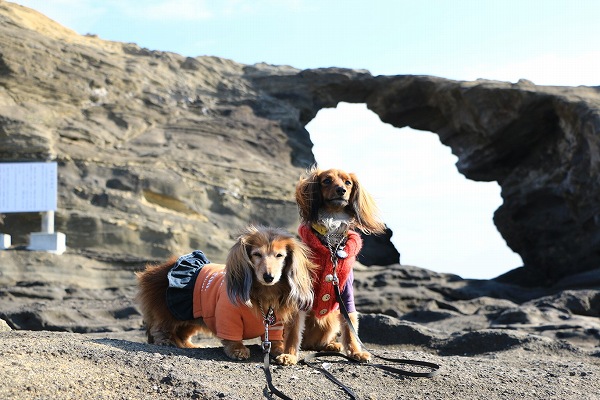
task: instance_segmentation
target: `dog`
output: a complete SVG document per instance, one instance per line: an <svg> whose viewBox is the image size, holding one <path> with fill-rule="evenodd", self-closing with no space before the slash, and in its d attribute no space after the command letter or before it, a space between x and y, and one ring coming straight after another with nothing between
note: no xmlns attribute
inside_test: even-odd
<svg viewBox="0 0 600 400"><path fill-rule="evenodd" d="M352 286L354 278L352 267L362 246L362 240L356 229L366 234L380 234L386 231L385 224L380 220L374 199L361 185L355 174L336 169L322 170L313 165L300 179L296 187L295 194L301 221L298 231L303 241L313 252L312 260L320 266L313 280L313 290L315 294L312 310L307 314L301 348L308 350L341 352L345 350L347 355L359 361L369 361L371 357L370 353L363 350L340 311L333 288L334 275L337 275L339 288L352 325L358 332L358 315L356 311ZM336 274L333 273L333 264L332 253L337 260ZM336 341L338 334L341 334L341 343Z"/></svg>
<svg viewBox="0 0 600 400"><path fill-rule="evenodd" d="M240 235L228 254L225 265L213 264L198 250L158 265L147 265L145 270L136 274L139 288L137 298L146 327L148 342L163 345L174 345L180 348L197 348L190 338L199 333L213 334L220 339L227 357L236 360L249 359L250 350L243 344L243 340L265 336L265 323L270 317L269 332L272 353L279 364L289 365L297 362L303 325L296 322L311 307L314 296L311 277L316 267L309 259L309 250L296 238L282 229L257 226L248 226ZM273 310L274 316L269 315L267 310ZM285 343L282 335L285 328Z"/></svg>

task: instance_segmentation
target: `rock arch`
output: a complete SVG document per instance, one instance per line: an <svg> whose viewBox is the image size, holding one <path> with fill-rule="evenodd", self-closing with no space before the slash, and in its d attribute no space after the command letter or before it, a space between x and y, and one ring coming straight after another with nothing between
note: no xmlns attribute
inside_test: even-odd
<svg viewBox="0 0 600 400"><path fill-rule="evenodd" d="M497 181L502 189L503 205L495 212L494 222L510 248L522 257L525 266L508 274L505 279L524 284L550 284L567 275L597 268L600 263L600 185L598 180L600 135L600 97L596 88L584 87L539 87L527 81L512 83L480 80L473 82L462 82L427 76L373 76L364 71L330 68L264 76L251 69L246 69L246 76L257 89L297 109L299 123L306 125L322 107L333 107L339 102L364 103L384 121L398 127L408 126L437 133L440 139L458 158L457 169L468 178L479 181Z"/></svg>

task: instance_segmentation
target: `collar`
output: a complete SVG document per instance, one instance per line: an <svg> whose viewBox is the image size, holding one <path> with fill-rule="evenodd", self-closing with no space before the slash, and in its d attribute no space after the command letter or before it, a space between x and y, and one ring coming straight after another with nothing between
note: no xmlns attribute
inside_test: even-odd
<svg viewBox="0 0 600 400"><path fill-rule="evenodd" d="M322 236L325 236L327 233L327 228L322 224L320 224L315 222L311 224L312 229L314 230Z"/></svg>

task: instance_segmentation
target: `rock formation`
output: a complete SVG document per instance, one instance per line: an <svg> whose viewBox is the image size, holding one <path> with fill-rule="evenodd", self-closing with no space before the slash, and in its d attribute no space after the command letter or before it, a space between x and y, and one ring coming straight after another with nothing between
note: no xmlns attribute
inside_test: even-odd
<svg viewBox="0 0 600 400"><path fill-rule="evenodd" d="M149 261L201 247L213 261L222 261L237 231L249 223L276 225L295 231L299 219L293 193L299 175L315 161L309 135L294 108L254 88L244 65L213 57L186 58L176 54L150 51L131 44L107 42L94 37L77 35L32 10L9 3L1 3L0 104L0 161L11 161L56 159L59 164L59 209L56 215L56 230L67 233L67 248L98 258L118 254ZM14 244L26 244L28 232L39 231L40 217L32 214L6 214L0 231L12 234ZM362 263L398 262L398 253L388 238L372 262L365 256ZM298 73L293 67L253 67L251 75Z"/></svg>
<svg viewBox="0 0 600 400"><path fill-rule="evenodd" d="M339 102L364 103L384 121L398 127L408 126L437 133L442 143L450 147L458 158L457 169L468 178L479 181L497 181L502 189L503 205L495 212L494 221L510 248L523 257L524 269L511 272L501 279L528 284L549 284L566 275L597 268L600 264L600 184L598 180L600 148L600 95L597 87L540 87L524 80L515 84L489 81L461 82L426 76L372 76L366 72L337 69L303 71L295 75L263 76L252 79L255 85L278 99L293 104L299 111L301 121L306 124L322 107L333 107Z"/></svg>
<svg viewBox="0 0 600 400"><path fill-rule="evenodd" d="M24 7L4 2L0 4L0 161L56 159L59 163L59 206L56 229L66 233L68 248L91 255L122 254L140 258L160 258L192 248L202 248L217 261L222 260L235 230L250 222L278 225L294 230L298 220L292 192L298 175L313 162L312 143L304 127L323 107L335 107L338 102L364 103L384 121L396 126L432 131L458 156L457 169L469 179L499 182L504 203L496 212L493 220L509 246L523 258L524 267L501 278L524 284L550 284L565 276L597 268L600 261L600 185L597 179L599 164L600 99L597 88L539 87L523 80L515 84L489 81L461 82L426 76L373 76L366 71L333 68L301 71L290 67L259 64L251 66L213 57L186 58L172 53L147 50L131 44L104 41L94 36L81 36ZM6 215L0 229L14 235L13 242L24 242L26 233L37 230L39 216ZM395 249L384 260L393 260Z"/></svg>
<svg viewBox="0 0 600 400"><path fill-rule="evenodd" d="M123 254L144 259L155 259L200 247L216 261L222 261L236 231L250 222L295 228L297 212L293 197L295 182L305 167L314 162L309 136L285 104L259 100L261 96L244 78L244 66L232 61L209 57L193 59L174 54L150 51L131 44L107 42L94 37L83 37L26 8L3 2L0 6L1 31L0 78L0 160L5 161L57 159L59 166L59 209L56 215L56 229L67 234L67 246L73 251L85 250L88 255ZM39 216L6 214L2 230L13 235L13 243L26 243L26 233L39 230ZM257 113L255 102L265 109Z"/></svg>
<svg viewBox="0 0 600 400"><path fill-rule="evenodd" d="M354 289L357 309L361 312L360 335L367 343L421 345L447 352L449 343L473 332L480 332L479 343L465 344L459 352L481 352L502 350L484 339L490 330L506 335L544 337L556 345L573 346L586 351L597 351L600 338L600 276L580 275L577 282L572 276L549 288L527 288L490 280L465 280L456 275L439 273L420 268L395 264L387 266L356 267ZM99 335L140 342L145 341L142 318L134 301L137 288L133 271L141 269L139 263L122 260L91 260L85 256L68 252L60 256L44 253L13 251L0 252L0 321L5 320L11 328L21 330L61 331ZM198 337L197 342L219 343L214 338Z"/></svg>

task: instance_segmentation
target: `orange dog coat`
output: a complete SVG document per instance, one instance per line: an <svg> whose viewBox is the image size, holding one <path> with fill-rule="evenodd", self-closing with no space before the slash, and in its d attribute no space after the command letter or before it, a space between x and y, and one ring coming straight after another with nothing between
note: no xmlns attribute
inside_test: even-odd
<svg viewBox="0 0 600 400"><path fill-rule="evenodd" d="M208 264L199 271L194 288L193 305L193 312L194 318L202 318L205 323L214 334L221 339L231 340L235 341L260 337L264 339L265 328L262 316L256 310L243 304L235 305L230 301L226 291L224 267L220 265ZM269 340L283 340L283 325L280 321L269 326Z"/></svg>
<svg viewBox="0 0 600 400"><path fill-rule="evenodd" d="M175 317L181 320L190 320L201 317L211 332L221 339L236 341L260 337L264 340L265 328L264 321L258 310L243 304L235 305L229 299L226 289L226 273L223 265L211 264L200 249L179 258L169 272L167 276L169 283L166 295L168 308ZM283 334L283 323L277 321L269 326L269 340L282 340Z"/></svg>

